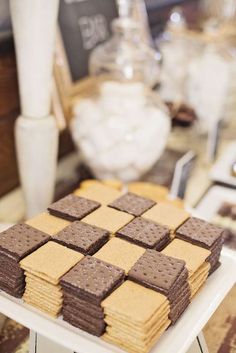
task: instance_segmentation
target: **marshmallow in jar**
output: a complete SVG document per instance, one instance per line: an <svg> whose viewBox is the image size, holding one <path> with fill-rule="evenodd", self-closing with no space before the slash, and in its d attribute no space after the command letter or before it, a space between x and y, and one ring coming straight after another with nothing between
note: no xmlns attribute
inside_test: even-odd
<svg viewBox="0 0 236 353"><path fill-rule="evenodd" d="M146 91L145 85L139 82L129 83L122 83L109 81L102 84L100 90L100 96L95 100L85 100L77 104L74 109L74 118L72 124L72 132L74 140L78 142L78 145L86 161L94 173L97 178L118 178L126 182L137 179L149 170L163 153L170 130L170 120L166 112L152 102Z"/></svg>

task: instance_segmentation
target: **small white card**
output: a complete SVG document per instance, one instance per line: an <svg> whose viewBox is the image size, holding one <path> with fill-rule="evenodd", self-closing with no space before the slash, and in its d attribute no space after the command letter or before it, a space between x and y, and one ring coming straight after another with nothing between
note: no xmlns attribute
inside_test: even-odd
<svg viewBox="0 0 236 353"><path fill-rule="evenodd" d="M192 169L193 162L195 159L196 155L194 151L188 151L176 164L175 170L174 174L170 191L170 197L176 198L178 197L183 199L185 194L187 183L191 169Z"/></svg>

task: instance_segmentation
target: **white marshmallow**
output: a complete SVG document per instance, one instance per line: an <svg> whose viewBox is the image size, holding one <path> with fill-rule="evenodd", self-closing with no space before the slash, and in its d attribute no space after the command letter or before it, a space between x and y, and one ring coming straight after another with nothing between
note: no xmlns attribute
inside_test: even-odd
<svg viewBox="0 0 236 353"><path fill-rule="evenodd" d="M170 118L159 108L151 104L146 95L146 89L144 85L139 83L127 83L107 82L102 85L101 90L102 93L96 101L90 100L86 100L77 104L74 109L74 118L71 125L73 138L78 147L82 152L90 167L98 178L109 178L114 177L119 178L125 182L137 179L148 170L149 170L161 155L165 147L170 129Z"/></svg>

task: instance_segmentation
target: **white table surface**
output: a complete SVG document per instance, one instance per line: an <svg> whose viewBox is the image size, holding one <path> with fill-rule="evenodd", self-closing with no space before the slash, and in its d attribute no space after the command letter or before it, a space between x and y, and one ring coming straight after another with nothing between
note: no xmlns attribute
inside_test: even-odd
<svg viewBox="0 0 236 353"><path fill-rule="evenodd" d="M222 266L210 277L202 290L195 298L193 302L176 325L167 331L153 349L151 353L185 353L198 334L202 329L234 284L236 279L236 271L233 270L236 265L235 259L227 249L223 251L221 260ZM59 319L55 320L50 318L39 311L25 304L20 300L11 297L1 291L0 296L0 312L20 323L32 330L78 353L119 353L123 351L102 341L102 340L73 327Z"/></svg>

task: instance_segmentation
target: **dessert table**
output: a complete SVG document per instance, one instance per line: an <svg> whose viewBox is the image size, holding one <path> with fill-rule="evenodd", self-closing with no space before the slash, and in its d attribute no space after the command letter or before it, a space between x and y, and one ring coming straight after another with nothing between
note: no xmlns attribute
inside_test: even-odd
<svg viewBox="0 0 236 353"><path fill-rule="evenodd" d="M60 319L53 319L37 310L23 303L23 301L14 298L2 292L0 294L0 312L29 328L31 332L31 336L30 353L52 352L63 353L122 353L123 351L116 347L106 343L99 338L93 336L71 326ZM204 287L194 300L177 324L169 329L167 331L153 349L151 353L161 353L165 352L172 353L186 353L192 344L191 352L206 352L202 346L197 351L195 346L199 345L202 338L201 331L216 309L235 283L236 275L232 270L236 264L236 260L230 251L224 248L221 259L222 266L214 273L210 277ZM199 339L195 339L199 334Z"/></svg>

